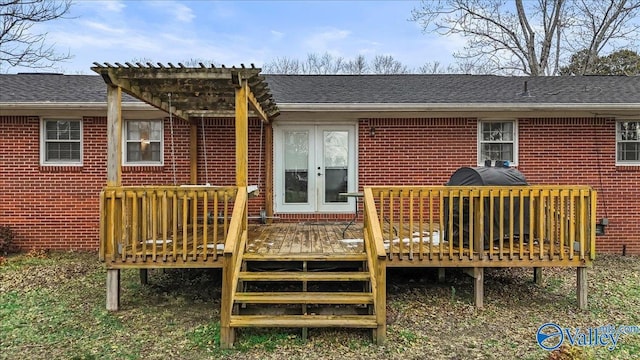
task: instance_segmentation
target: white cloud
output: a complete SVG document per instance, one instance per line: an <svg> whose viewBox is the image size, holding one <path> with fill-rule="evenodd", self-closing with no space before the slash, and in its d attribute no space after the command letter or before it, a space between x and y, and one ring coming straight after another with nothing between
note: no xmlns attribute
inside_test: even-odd
<svg viewBox="0 0 640 360"><path fill-rule="evenodd" d="M122 13L126 6L125 1L117 0L107 0L103 1L81 1L74 3L74 7L72 7L72 12L75 6L77 6L86 8L91 9L95 9L102 12Z"/></svg>
<svg viewBox="0 0 640 360"><path fill-rule="evenodd" d="M196 16L191 8L183 3L178 1L149 1L146 5L152 6L156 9L176 19L181 22L190 23Z"/></svg>
<svg viewBox="0 0 640 360"><path fill-rule="evenodd" d="M273 39L278 40L284 37L285 34L282 32L274 30L270 30L270 32L272 36Z"/></svg>
<svg viewBox="0 0 640 360"><path fill-rule="evenodd" d="M106 24L94 21L81 21L80 25L85 27L103 32L113 34L121 34L125 33L125 30L121 28L115 28L111 27ZM82 32L86 34L86 30Z"/></svg>
<svg viewBox="0 0 640 360"><path fill-rule="evenodd" d="M120 13L126 6L125 3L122 1L104 1L104 9L107 11Z"/></svg>
<svg viewBox="0 0 640 360"><path fill-rule="evenodd" d="M304 42L312 51L321 52L330 51L330 47L334 46L341 41L347 39L351 32L347 30L333 29L329 29L312 35L307 38Z"/></svg>
<svg viewBox="0 0 640 360"><path fill-rule="evenodd" d="M174 8L172 10L179 21L188 23L192 21L195 17L195 14L194 14L192 9L187 6L183 4L174 4Z"/></svg>

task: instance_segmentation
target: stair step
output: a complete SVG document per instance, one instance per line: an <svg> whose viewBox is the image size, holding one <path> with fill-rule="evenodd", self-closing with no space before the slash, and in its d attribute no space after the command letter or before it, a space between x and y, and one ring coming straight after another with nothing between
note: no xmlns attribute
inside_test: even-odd
<svg viewBox="0 0 640 360"><path fill-rule="evenodd" d="M366 261L367 257L365 253L352 253L354 254L346 253L341 254L331 253L305 253L283 254L267 254L245 253L243 256L243 260L248 261L289 261L293 262L298 261L333 261L337 262L346 261Z"/></svg>
<svg viewBox="0 0 640 360"><path fill-rule="evenodd" d="M232 315L230 321L230 327L280 327L303 328L339 327L344 328L377 328L376 315L281 315L277 316L269 315Z"/></svg>
<svg viewBox="0 0 640 360"><path fill-rule="evenodd" d="M237 292L234 298L235 302L240 303L267 304L373 304L373 293L351 292L342 292L338 293L334 292Z"/></svg>
<svg viewBox="0 0 640 360"><path fill-rule="evenodd" d="M239 272L239 280L248 281L370 281L370 274L367 272Z"/></svg>

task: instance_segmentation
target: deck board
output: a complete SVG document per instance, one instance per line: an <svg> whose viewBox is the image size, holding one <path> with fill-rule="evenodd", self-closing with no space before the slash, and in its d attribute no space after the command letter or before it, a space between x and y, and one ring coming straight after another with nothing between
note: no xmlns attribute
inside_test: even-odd
<svg viewBox="0 0 640 360"><path fill-rule="evenodd" d="M249 230L249 236L247 249L248 253L266 254L329 253L342 254L363 252L362 242L357 246L345 246L342 237L342 230L347 225L342 223L278 223L267 225L251 224ZM349 236L362 238L362 224L354 224L348 232Z"/></svg>

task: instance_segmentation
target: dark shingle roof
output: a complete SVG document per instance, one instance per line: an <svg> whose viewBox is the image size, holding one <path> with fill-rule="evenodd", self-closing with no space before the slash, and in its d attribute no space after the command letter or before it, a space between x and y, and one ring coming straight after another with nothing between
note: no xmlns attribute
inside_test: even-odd
<svg viewBox="0 0 640 360"><path fill-rule="evenodd" d="M402 104L469 103L502 103L553 104L557 103L628 104L640 104L640 76L629 77L617 76L537 77L509 77L486 75L264 75L277 103L323 103L362 104L389 103ZM20 74L1 74L0 79L0 103L25 102L106 102L106 86L101 77L92 75ZM125 95L122 101L136 101ZM528 93L523 93L526 81Z"/></svg>
<svg viewBox="0 0 640 360"><path fill-rule="evenodd" d="M545 77L509 77L486 75L331 75L324 76L309 75L268 75L267 80L278 103L405 103L409 104L430 103L624 103L640 103L640 76L631 77L611 76ZM525 83L529 92L524 93Z"/></svg>
<svg viewBox="0 0 640 360"><path fill-rule="evenodd" d="M106 102L107 86L101 77L96 75L73 75L51 74L4 74L0 76L0 103L4 102L8 103L15 102L98 102L102 103ZM123 93L123 101L127 102L138 101Z"/></svg>

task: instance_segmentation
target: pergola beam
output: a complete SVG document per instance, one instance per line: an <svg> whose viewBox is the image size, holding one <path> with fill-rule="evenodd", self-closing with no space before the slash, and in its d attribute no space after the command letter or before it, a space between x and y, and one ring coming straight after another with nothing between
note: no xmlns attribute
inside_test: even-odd
<svg viewBox="0 0 640 360"><path fill-rule="evenodd" d="M269 118L263 109L259 102L251 91L249 89L247 96L249 102L252 108L258 115L263 122L267 123L269 122Z"/></svg>

